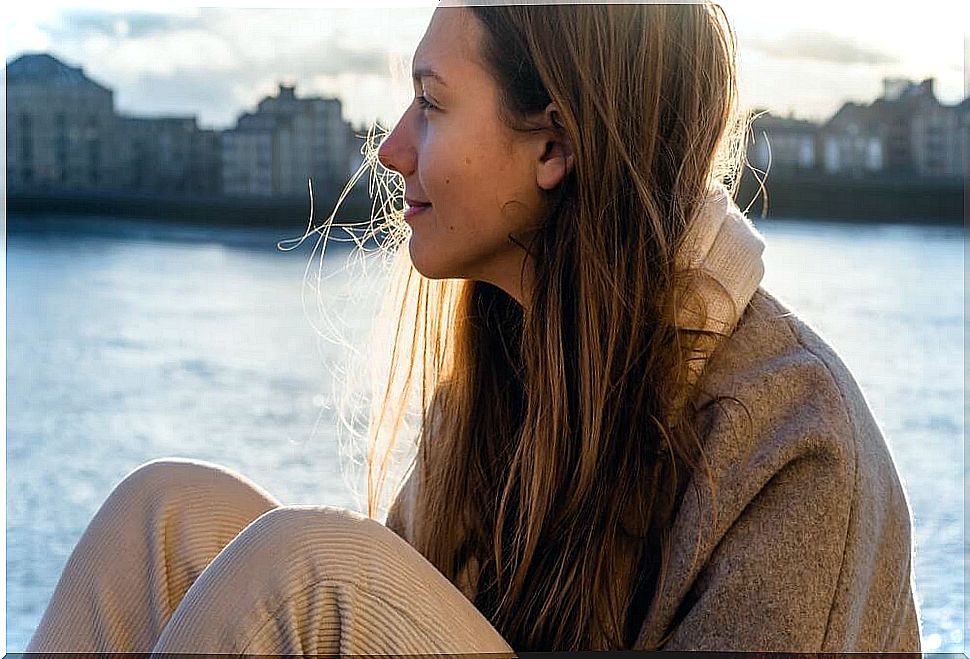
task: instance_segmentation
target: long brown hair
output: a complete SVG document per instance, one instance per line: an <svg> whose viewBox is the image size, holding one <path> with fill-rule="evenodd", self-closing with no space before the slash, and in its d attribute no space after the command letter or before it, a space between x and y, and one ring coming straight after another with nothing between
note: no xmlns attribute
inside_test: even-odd
<svg viewBox="0 0 970 659"><path fill-rule="evenodd" d="M531 130L525 119L554 101L575 154L575 169L550 196L552 213L525 248L534 258L534 287L527 311L501 289L479 280L426 280L408 262L400 210L384 213L395 262L379 329L392 335L374 340L387 351L368 433L368 514L376 518L397 437L406 435L406 412L416 382L419 386L421 418L415 446L422 475L415 499L413 545L453 583L470 558L479 566L475 604L516 651L621 649L631 647L668 562L666 535L691 473L703 468L713 494L714 487L696 426L698 385L687 368L709 333L678 328L675 312L690 296L697 273L677 269L675 254L712 181L720 181L735 195L748 124L736 107L735 36L721 8L714 4L470 6L485 31L478 53L500 88L504 121L515 130ZM378 168L373 147L365 164Z"/></svg>

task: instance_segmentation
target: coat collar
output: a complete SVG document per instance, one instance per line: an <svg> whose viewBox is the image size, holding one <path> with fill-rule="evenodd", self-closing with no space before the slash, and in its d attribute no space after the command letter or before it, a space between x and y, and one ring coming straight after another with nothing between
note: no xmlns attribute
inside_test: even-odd
<svg viewBox="0 0 970 659"><path fill-rule="evenodd" d="M701 281L692 284L706 303L708 317L704 324L689 296L682 296L676 317L677 327L685 329L701 329L718 332L722 337L731 334L762 280L765 271L762 256L766 241L736 204L729 192L721 183L713 180L706 198L688 226L687 234L677 257L678 268L698 268L717 282ZM693 353L693 358L688 363L693 379L698 377L718 341L700 342L704 349ZM717 284L724 287L724 291L720 290Z"/></svg>

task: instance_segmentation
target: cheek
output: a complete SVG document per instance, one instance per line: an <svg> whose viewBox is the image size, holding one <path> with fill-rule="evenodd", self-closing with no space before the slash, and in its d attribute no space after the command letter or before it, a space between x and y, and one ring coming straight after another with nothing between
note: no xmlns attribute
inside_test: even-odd
<svg viewBox="0 0 970 659"><path fill-rule="evenodd" d="M495 148L500 138L487 129L474 135L464 132L459 135L446 134L445 127L437 126L435 134L428 134L419 155L418 172L422 191L433 204L434 212L429 228L436 233L454 235L494 246L496 242L504 242L508 233L519 228L519 216L523 214L523 170L510 160L508 154Z"/></svg>
<svg viewBox="0 0 970 659"><path fill-rule="evenodd" d="M486 173L478 169L475 156L465 152L456 152L453 148L437 149L430 145L422 155L424 159L419 166L419 177L423 191L434 207L438 230L458 232L474 231L479 224L477 219L473 219L487 209L490 200L494 203L493 189Z"/></svg>

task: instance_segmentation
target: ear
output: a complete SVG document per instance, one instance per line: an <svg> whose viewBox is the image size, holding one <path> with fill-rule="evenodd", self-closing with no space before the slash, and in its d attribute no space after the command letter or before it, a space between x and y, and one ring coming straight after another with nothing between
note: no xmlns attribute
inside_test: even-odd
<svg viewBox="0 0 970 659"><path fill-rule="evenodd" d="M537 183L542 189L551 190L557 187L574 168L575 158L573 149L560 120L558 109L554 103L550 103L543 112L543 122L548 128L542 134L539 146L540 153L536 170Z"/></svg>

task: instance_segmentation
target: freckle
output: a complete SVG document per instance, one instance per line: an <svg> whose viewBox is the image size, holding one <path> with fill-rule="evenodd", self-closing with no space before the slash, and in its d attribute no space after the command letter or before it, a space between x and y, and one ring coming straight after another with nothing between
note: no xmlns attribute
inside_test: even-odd
<svg viewBox="0 0 970 659"><path fill-rule="evenodd" d="M449 225L449 229L452 230L456 229L455 228L454 225Z"/></svg>
<svg viewBox="0 0 970 659"><path fill-rule="evenodd" d="M449 184L450 183L450 179L446 178L446 184Z"/></svg>

